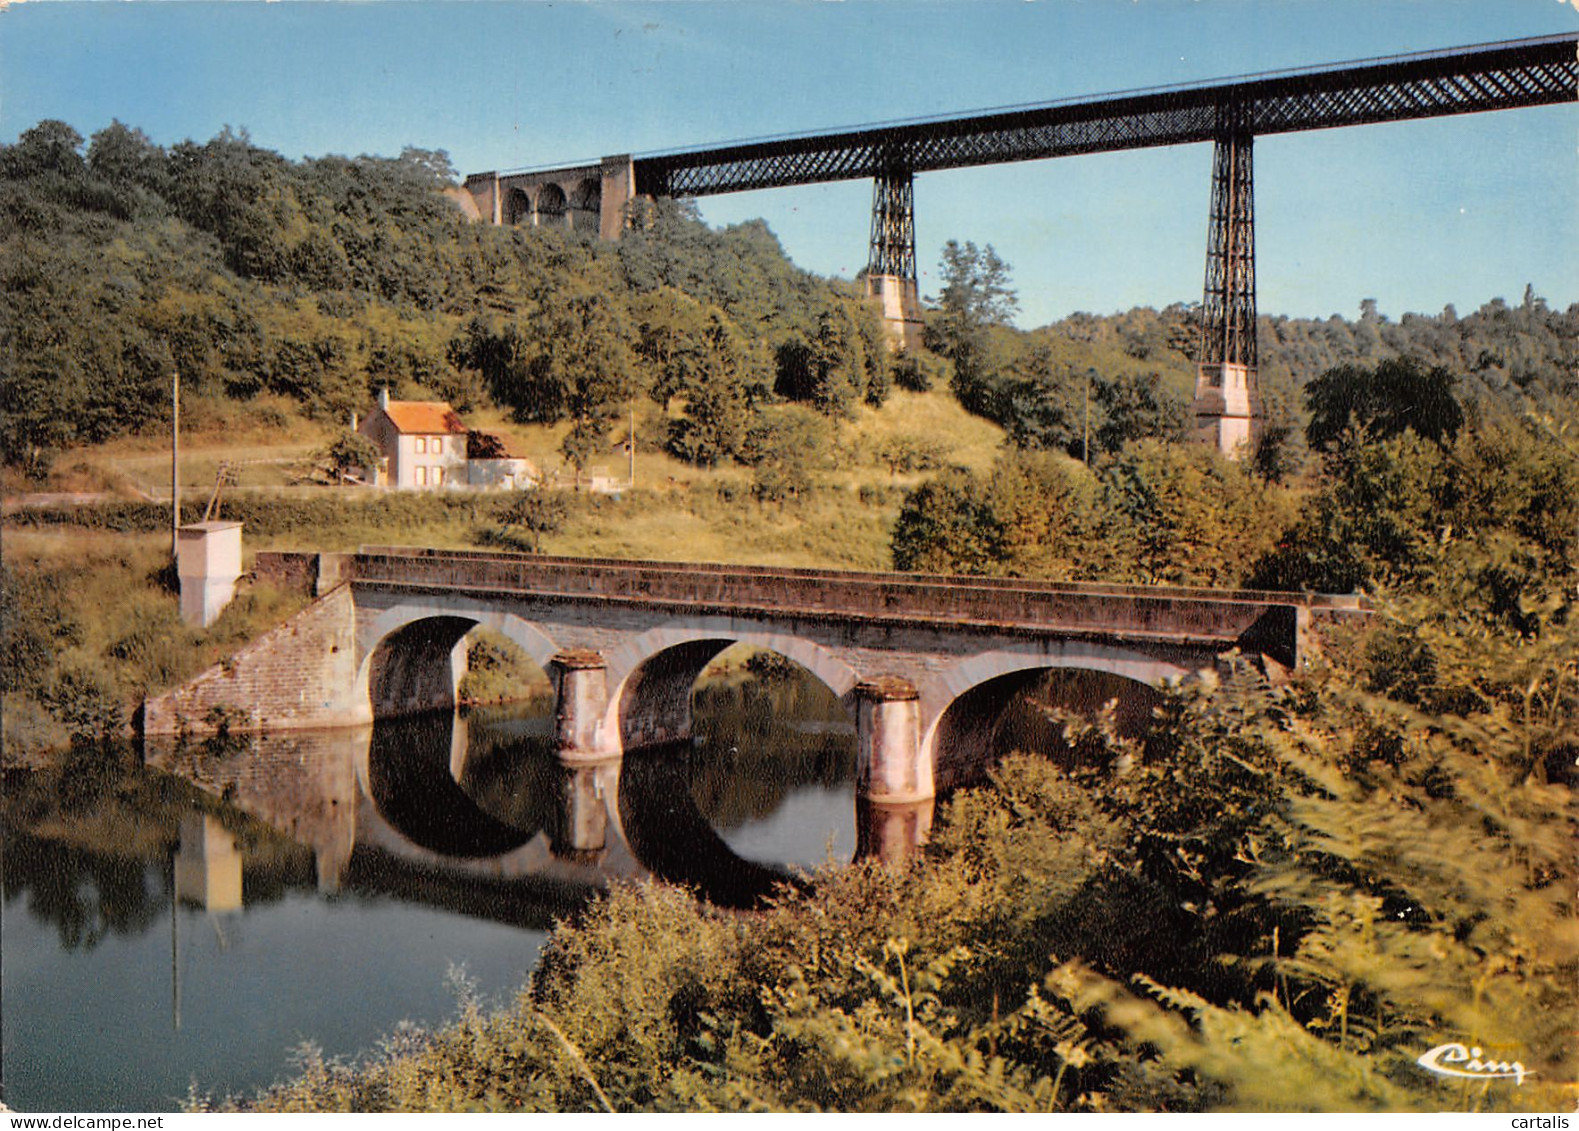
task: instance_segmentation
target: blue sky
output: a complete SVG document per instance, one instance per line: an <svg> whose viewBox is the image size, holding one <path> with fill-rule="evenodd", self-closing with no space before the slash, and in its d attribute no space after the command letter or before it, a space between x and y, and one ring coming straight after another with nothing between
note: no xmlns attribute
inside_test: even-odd
<svg viewBox="0 0 1579 1131"><path fill-rule="evenodd" d="M208 139L228 124L289 157L397 153L406 145L446 149L462 174L860 123L932 115L1575 30L1579 0L680 0L279 2L31 0L0 8L0 143L45 118L62 118L87 136L118 118L163 144ZM1384 314L1472 307L1498 295L1517 302L1527 282L1557 307L1579 301L1579 109L1568 106L1263 138L1256 145L1258 280L1261 311L1303 316L1356 315L1361 298L1376 297ZM1211 147L1198 145L921 175L916 184L918 251L923 293L933 293L939 248L949 238L992 244L1012 266L1026 327L1069 314L1200 299ZM855 183L707 198L702 215L714 224L764 217L798 263L819 273L851 275L865 263L871 185Z"/></svg>

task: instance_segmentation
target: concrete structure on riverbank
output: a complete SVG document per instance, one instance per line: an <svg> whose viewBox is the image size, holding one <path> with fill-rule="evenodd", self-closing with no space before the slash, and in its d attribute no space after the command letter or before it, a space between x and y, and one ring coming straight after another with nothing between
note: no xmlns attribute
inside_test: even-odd
<svg viewBox="0 0 1579 1131"><path fill-rule="evenodd" d="M700 672L725 648L741 642L778 652L822 680L845 705L857 730L859 793L867 802L898 806L923 800L978 768L990 752L991 710L1047 669L1068 668L1107 673L1146 687L1209 676L1236 650L1277 672L1299 666L1311 646L1313 624L1363 614L1357 598L1287 594L559 558L441 550L367 549L357 554L259 555L256 570L310 586L320 598L284 625L191 682L144 704L143 732L150 736L338 726L453 706L466 661L466 634L479 625L501 633L550 673L556 691L555 727L562 758L591 763L691 737L691 693Z"/></svg>

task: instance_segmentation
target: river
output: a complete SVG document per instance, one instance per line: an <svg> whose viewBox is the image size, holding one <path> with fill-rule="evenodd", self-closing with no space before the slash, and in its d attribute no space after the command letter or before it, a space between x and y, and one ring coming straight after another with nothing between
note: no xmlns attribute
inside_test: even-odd
<svg viewBox="0 0 1579 1131"><path fill-rule="evenodd" d="M77 749L48 771L7 771L4 808L3 1029L5 1103L20 1111L171 1110L190 1092L244 1095L292 1073L294 1051L309 1042L326 1057L350 1058L411 1025L436 1026L455 1016L461 991L492 1005L507 1004L529 978L555 918L572 914L611 880L685 882L722 906L748 907L776 883L856 852L855 737L843 710L816 680L727 680L697 690L694 740L599 766L563 766L551 754L545 709L484 710L379 723L372 728L205 741L140 753L115 747Z"/></svg>

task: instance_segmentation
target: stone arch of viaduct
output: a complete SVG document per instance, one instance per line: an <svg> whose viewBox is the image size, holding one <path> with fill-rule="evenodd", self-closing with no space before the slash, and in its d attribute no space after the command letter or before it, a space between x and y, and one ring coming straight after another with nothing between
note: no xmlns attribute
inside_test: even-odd
<svg viewBox="0 0 1579 1131"><path fill-rule="evenodd" d="M441 550L311 556L323 596L294 619L186 685L144 704L144 734L196 733L216 726L255 731L334 725L453 705L465 662L464 637L475 625L497 630L548 671L555 687L555 740L566 761L608 761L631 749L690 737L690 695L700 671L725 647L741 642L772 650L794 661L825 683L845 705L857 727L859 791L869 800L893 804L929 797L960 730L942 726L952 707L977 689L1017 673L1066 667L1108 673L1148 687L1216 670L1222 653L1234 647L1291 668L1299 663L1309 621L1360 611L1352 600L1306 596L1050 584L717 566L573 560Z"/></svg>

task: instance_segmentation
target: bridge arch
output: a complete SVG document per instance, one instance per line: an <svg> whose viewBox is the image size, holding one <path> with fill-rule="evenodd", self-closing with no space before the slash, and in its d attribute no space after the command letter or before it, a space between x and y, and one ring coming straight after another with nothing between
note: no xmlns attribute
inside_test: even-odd
<svg viewBox="0 0 1579 1131"><path fill-rule="evenodd" d="M538 189L536 210L537 226L554 227L567 227L571 220L569 202L566 192L559 184L551 182L543 185Z"/></svg>
<svg viewBox="0 0 1579 1131"><path fill-rule="evenodd" d="M602 188L600 180L586 176L570 186L568 199L569 215L569 226L576 231L597 234L599 230Z"/></svg>
<svg viewBox="0 0 1579 1131"><path fill-rule="evenodd" d="M466 597L434 597L406 602L384 610L359 627L358 636L360 661L354 691L355 702L371 703L373 717L455 704L455 689L464 670L464 657L455 655L467 633L476 627L486 627L502 635L520 648L535 663L546 670L559 647L540 627L512 613Z"/></svg>
<svg viewBox="0 0 1579 1131"><path fill-rule="evenodd" d="M1005 698L1027 687L1042 673L1063 669L1111 675L1147 690L1199 677L1200 672L1181 662L1163 659L1118 645L1094 641L1062 641L1053 645L988 651L966 658L920 682L921 732L918 754L923 780L931 779L937 789L957 784L987 758L993 720L983 720L976 699L996 686Z"/></svg>
<svg viewBox="0 0 1579 1131"><path fill-rule="evenodd" d="M853 712L853 691L859 677L856 671L824 647L803 638L764 630L761 626L737 623L727 618L705 618L692 625L668 624L633 637L606 655L608 700L602 733L620 736L622 750L690 736L690 705L692 688L705 667L725 649L740 642L772 651L796 663L821 682Z"/></svg>
<svg viewBox="0 0 1579 1131"><path fill-rule="evenodd" d="M525 224L529 226L535 223L535 207L531 196L528 191L519 187L514 187L508 190L504 200L503 217L504 222L510 225Z"/></svg>
<svg viewBox="0 0 1579 1131"><path fill-rule="evenodd" d="M540 834L540 828L509 825L483 810L463 788L454 771L467 742L468 732L456 716L429 715L415 718L386 719L374 723L369 744L359 752L355 767L360 787L382 821L409 844L448 859L502 858L526 846Z"/></svg>

